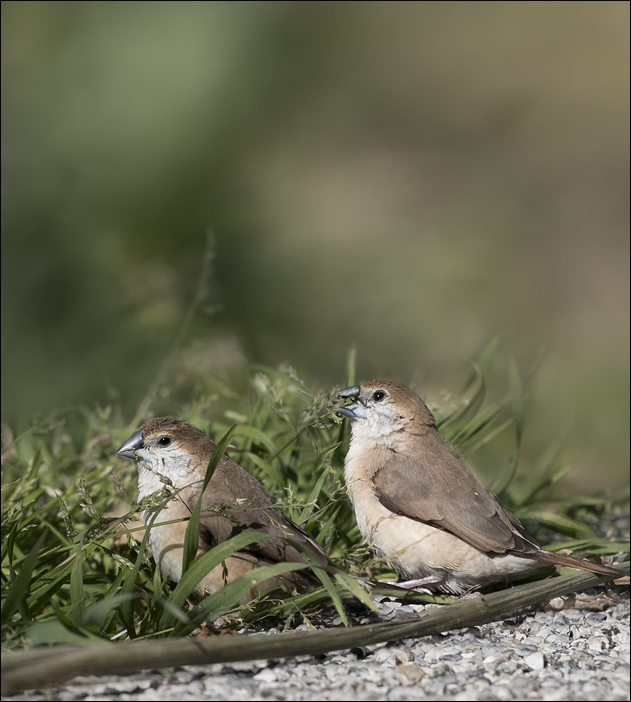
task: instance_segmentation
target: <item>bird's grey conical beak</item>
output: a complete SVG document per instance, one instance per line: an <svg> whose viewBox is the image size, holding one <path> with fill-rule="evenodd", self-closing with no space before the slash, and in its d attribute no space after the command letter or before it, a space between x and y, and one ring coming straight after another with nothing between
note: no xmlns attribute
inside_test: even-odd
<svg viewBox="0 0 631 702"><path fill-rule="evenodd" d="M334 413L352 418L367 418L364 408L357 402L350 405L337 408ZM346 398L356 399L359 395L361 386L357 385L342 389L338 394L343 397Z"/></svg>
<svg viewBox="0 0 631 702"><path fill-rule="evenodd" d="M139 458L137 451L144 447L144 439L142 430L138 430L131 435L122 445L117 452L117 455L121 455L135 460Z"/></svg>
<svg viewBox="0 0 631 702"><path fill-rule="evenodd" d="M343 415L352 418L361 418L366 419L367 417L363 407L359 403L354 403L347 406L337 408L335 411L336 414Z"/></svg>

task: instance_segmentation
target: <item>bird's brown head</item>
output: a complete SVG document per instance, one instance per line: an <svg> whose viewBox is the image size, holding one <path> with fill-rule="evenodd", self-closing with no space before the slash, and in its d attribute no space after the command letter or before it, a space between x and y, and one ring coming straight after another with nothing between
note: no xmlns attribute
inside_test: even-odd
<svg viewBox="0 0 631 702"><path fill-rule="evenodd" d="M138 431L134 432L116 453L134 459L139 467L164 475L175 481L180 477L187 477L201 465L206 467L215 447L214 443L199 429L188 423L170 418L153 418L146 422Z"/></svg>
<svg viewBox="0 0 631 702"><path fill-rule="evenodd" d="M367 444L392 448L399 438L407 431L422 427L435 427L434 417L420 397L408 387L386 379L375 379L356 386L347 388L338 393L343 397L354 400L352 404L336 409L337 413L355 420L352 426L353 441L361 441Z"/></svg>

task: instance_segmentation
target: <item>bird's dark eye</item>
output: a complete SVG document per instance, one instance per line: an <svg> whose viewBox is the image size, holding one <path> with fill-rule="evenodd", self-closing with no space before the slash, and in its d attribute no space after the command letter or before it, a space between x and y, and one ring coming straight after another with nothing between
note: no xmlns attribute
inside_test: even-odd
<svg viewBox="0 0 631 702"><path fill-rule="evenodd" d="M378 390L373 393L372 399L377 402L381 401L382 400L386 397L386 392L382 390Z"/></svg>
<svg viewBox="0 0 631 702"><path fill-rule="evenodd" d="M161 436L158 440L157 442L159 446L164 447L168 446L173 441L172 437L168 436Z"/></svg>

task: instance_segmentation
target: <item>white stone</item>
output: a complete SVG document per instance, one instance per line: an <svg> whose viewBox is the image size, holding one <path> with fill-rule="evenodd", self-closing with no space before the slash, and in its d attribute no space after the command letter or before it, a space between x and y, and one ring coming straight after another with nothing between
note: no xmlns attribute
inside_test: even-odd
<svg viewBox="0 0 631 702"><path fill-rule="evenodd" d="M277 681L277 676L273 669L269 668L265 668L252 677L254 679L261 682L270 683Z"/></svg>
<svg viewBox="0 0 631 702"><path fill-rule="evenodd" d="M523 659L525 664L532 670L540 670L544 668L545 664L545 660L544 655L540 652L536 652L527 656Z"/></svg>
<svg viewBox="0 0 631 702"><path fill-rule="evenodd" d="M593 636L588 639L588 648L593 651L607 651L609 648L609 642L606 636Z"/></svg>

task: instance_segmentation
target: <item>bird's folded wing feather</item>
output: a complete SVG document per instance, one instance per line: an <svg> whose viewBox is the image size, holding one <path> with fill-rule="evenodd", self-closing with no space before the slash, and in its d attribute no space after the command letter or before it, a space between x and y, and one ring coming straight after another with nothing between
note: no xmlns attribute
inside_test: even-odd
<svg viewBox="0 0 631 702"><path fill-rule="evenodd" d="M481 551L491 554L511 552L527 554L538 551L539 547L527 534L516 518L493 497L458 457L454 448L439 432L435 431L415 439L415 446L404 454L388 451L381 466L373 476L374 487L378 498L385 507L393 512L449 532Z"/></svg>
<svg viewBox="0 0 631 702"><path fill-rule="evenodd" d="M204 493L201 506L200 537L211 547L245 531L255 531L277 537L259 541L245 549L270 562L302 562L306 561L300 550L286 541L288 539L300 545L321 565L331 564L329 557L316 541L275 507L273 498L257 480L229 458L225 457L220 463Z"/></svg>

